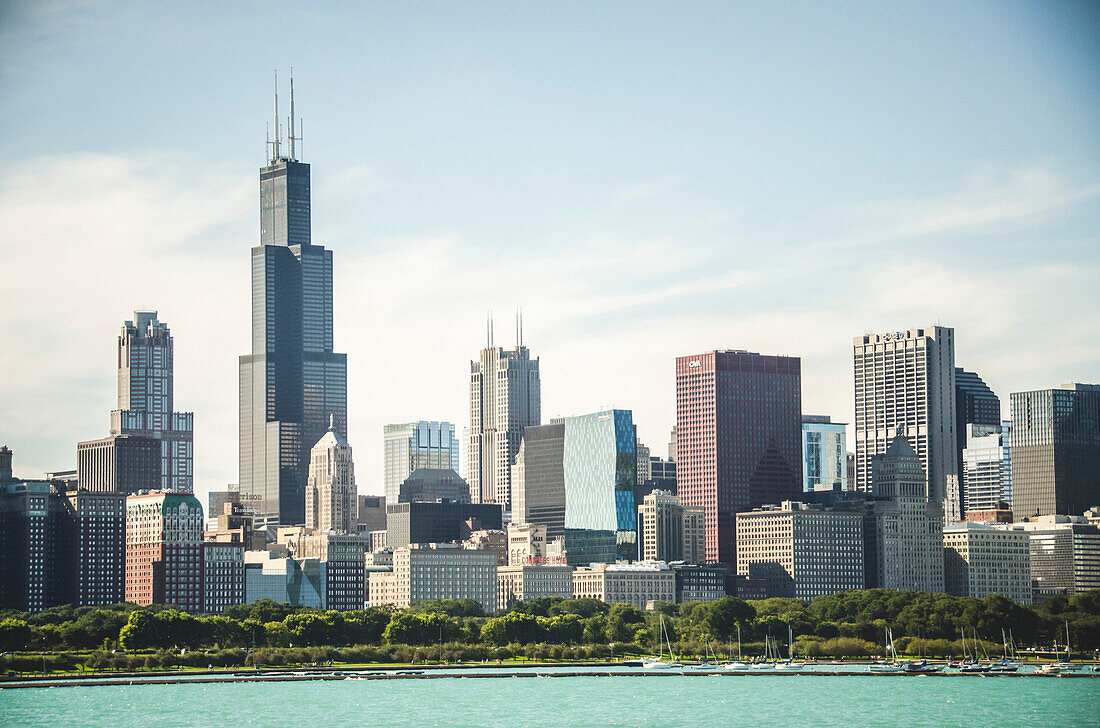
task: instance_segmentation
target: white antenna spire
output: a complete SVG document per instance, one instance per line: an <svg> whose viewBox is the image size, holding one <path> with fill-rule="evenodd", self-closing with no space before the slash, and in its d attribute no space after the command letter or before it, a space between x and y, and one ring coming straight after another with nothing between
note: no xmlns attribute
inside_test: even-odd
<svg viewBox="0 0 1100 728"><path fill-rule="evenodd" d="M269 166L271 163L271 135L270 122L265 123L265 152L266 162Z"/></svg>
<svg viewBox="0 0 1100 728"><path fill-rule="evenodd" d="M295 140L296 142L295 129L294 100L293 77L293 67L291 67L290 84L290 106L289 129L289 156L292 161L296 161L295 150Z"/></svg>
<svg viewBox="0 0 1100 728"><path fill-rule="evenodd" d="M274 130L273 157L276 161L280 157L281 153L280 146L280 126L278 108L278 76L277 69L274 73Z"/></svg>
<svg viewBox="0 0 1100 728"><path fill-rule="evenodd" d="M522 307L519 308L519 344L521 348L523 345L523 323Z"/></svg>

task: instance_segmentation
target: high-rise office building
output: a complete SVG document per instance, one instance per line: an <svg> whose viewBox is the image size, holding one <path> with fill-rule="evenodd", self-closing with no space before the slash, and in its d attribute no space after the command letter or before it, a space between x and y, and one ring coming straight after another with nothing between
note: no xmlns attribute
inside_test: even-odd
<svg viewBox="0 0 1100 728"><path fill-rule="evenodd" d="M1026 533L1030 539L1030 569L1036 602L1047 596L1061 595L1073 596L1100 589L1100 526L1089 522L1085 516L1046 515L1023 523L995 524L994 528Z"/></svg>
<svg viewBox="0 0 1100 728"><path fill-rule="evenodd" d="M115 435L129 435L158 440L160 452L159 481L153 488L180 493L193 493L193 413L174 411L174 342L167 325L157 319L157 311L135 311L133 320L124 322L118 341L118 408L110 414L110 434Z"/></svg>
<svg viewBox="0 0 1100 728"><path fill-rule="evenodd" d="M91 492L132 494L142 491L158 490L163 480L160 469L163 462L163 444L153 438L127 434L116 434L97 440L79 442L77 446L77 478L80 488Z"/></svg>
<svg viewBox="0 0 1100 728"><path fill-rule="evenodd" d="M735 514L763 505L797 498L802 491L801 368L798 357L762 355L743 351L714 351L676 358L676 460L677 494L682 505L703 507L706 511L707 562L735 566Z"/></svg>
<svg viewBox="0 0 1100 728"><path fill-rule="evenodd" d="M1076 515L1100 503L1100 384L1065 384L1061 388L1015 393L1011 394L1012 414L1011 448L1012 504L1016 520L1039 515Z"/></svg>
<svg viewBox="0 0 1100 728"><path fill-rule="evenodd" d="M479 361L471 361L470 376L470 421L467 446L466 479L470 486L471 498L475 503L497 503L510 513L511 481L511 467L518 452L525 428L541 424L541 404L539 358L532 359L528 348L523 345L520 325L517 321L517 345L515 349L507 350L493 345L491 328L487 347L481 351Z"/></svg>
<svg viewBox="0 0 1100 728"><path fill-rule="evenodd" d="M334 421L330 428L311 450L310 470L306 488L306 526L307 530L328 531L345 534L355 534L357 530L357 495L351 445L336 431Z"/></svg>
<svg viewBox="0 0 1100 728"><path fill-rule="evenodd" d="M247 546L241 541L205 541L202 551L203 565L202 586L203 612L209 614L221 614L229 607L245 603L245 571L244 556Z"/></svg>
<svg viewBox="0 0 1100 728"><path fill-rule="evenodd" d="M547 525L547 539L563 538L570 564L614 561L617 557L636 559L636 509L634 499L637 460L631 411L610 410L581 416L569 417L545 426L528 427L512 470L513 504L512 522Z"/></svg>
<svg viewBox="0 0 1100 728"><path fill-rule="evenodd" d="M854 337L856 490L871 491L871 458L885 452L896 437L905 436L915 451L928 480L930 498L943 504L945 522L958 522L962 515L958 468L955 396L954 331L947 327L932 327Z"/></svg>
<svg viewBox="0 0 1100 728"><path fill-rule="evenodd" d="M368 495L358 495L357 527L356 531L361 535L380 530L384 532L386 527L386 496Z"/></svg>
<svg viewBox="0 0 1100 728"><path fill-rule="evenodd" d="M331 251L310 241L310 167L295 157L292 118L289 153L284 156L278 132L266 166L260 172L261 245L252 248L252 323L251 354L240 356L240 493L256 510L261 523L301 524L305 519L305 488L311 447L325 434L331 419L339 436L347 438L347 383L346 356L333 350L333 280Z"/></svg>
<svg viewBox="0 0 1100 728"><path fill-rule="evenodd" d="M999 503L1012 501L1010 461L1007 433L1002 431L1002 426L982 425L967 423L964 427L966 445L963 450L962 475L963 506L968 518L970 513L996 510Z"/></svg>
<svg viewBox="0 0 1100 728"><path fill-rule="evenodd" d="M846 423L833 423L829 415L804 415L802 419L803 461L803 489L807 492L818 490L848 490L846 461Z"/></svg>
<svg viewBox="0 0 1100 728"><path fill-rule="evenodd" d="M641 560L682 561L691 564L705 563L706 532L705 527L705 509L698 507L686 507L681 505L677 496L665 491L655 490L645 496L638 508L639 554Z"/></svg>
<svg viewBox="0 0 1100 728"><path fill-rule="evenodd" d="M59 530L61 526L61 504L48 481L26 481L10 479L6 483L0 484L0 601L0 609L37 612L57 604L60 561L57 546Z"/></svg>
<svg viewBox="0 0 1100 728"><path fill-rule="evenodd" d="M192 495L162 492L128 496L126 509L125 599L141 606L156 604L172 604L187 612L197 613L203 610L202 586L203 582L203 512L200 502Z"/></svg>
<svg viewBox="0 0 1100 728"><path fill-rule="evenodd" d="M400 486L414 471L425 468L430 469L459 471L459 443L455 435L455 426L449 422L419 421L407 423L386 425L384 429L384 479L385 497L389 503L398 503Z"/></svg>
<svg viewBox="0 0 1100 728"><path fill-rule="evenodd" d="M978 374L955 367L956 433L957 471L959 475L961 492L961 508L964 515L968 509L966 501L966 490L963 484L964 472L964 460L963 451L968 445L966 437L966 425L971 424L984 428L998 428L1001 423L1001 407L1000 400Z"/></svg>

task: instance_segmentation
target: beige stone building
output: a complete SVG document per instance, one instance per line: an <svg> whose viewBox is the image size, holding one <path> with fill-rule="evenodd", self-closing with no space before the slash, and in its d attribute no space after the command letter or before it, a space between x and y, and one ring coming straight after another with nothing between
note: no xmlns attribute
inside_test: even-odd
<svg viewBox="0 0 1100 728"><path fill-rule="evenodd" d="M650 561L625 564L593 564L588 567L577 567L573 573L573 597L578 598L594 598L611 604L620 603L632 604L640 609L645 609L648 602L675 602L675 575L664 561Z"/></svg>
<svg viewBox="0 0 1100 728"><path fill-rule="evenodd" d="M779 506L736 514L736 566L738 575L766 582L768 597L792 597L807 600L845 590L864 588L863 534L863 517L860 513L825 511L798 502L786 501Z"/></svg>
<svg viewBox="0 0 1100 728"><path fill-rule="evenodd" d="M943 535L945 583L947 593L956 596L968 596L981 599L992 594L999 594L1019 604L1029 604L1031 599L1030 538L1027 533L994 528L987 524L965 522L945 527Z"/></svg>
<svg viewBox="0 0 1100 728"><path fill-rule="evenodd" d="M357 530L357 497L351 448L347 441L336 431L333 419L328 430L312 449L305 494L306 528L312 531L331 531L354 534Z"/></svg>
<svg viewBox="0 0 1100 728"><path fill-rule="evenodd" d="M375 571L370 573L368 590L371 606L390 605L404 609L415 602L438 599L472 599L478 602L487 613L495 611L497 603L497 557L493 552L467 549L455 544L416 544L393 550L392 570L387 572Z"/></svg>
<svg viewBox="0 0 1100 728"><path fill-rule="evenodd" d="M501 567L497 568L498 610L508 610L518 602L545 597L556 597L569 598L573 596L573 568L564 563L558 564L524 564Z"/></svg>
<svg viewBox="0 0 1100 728"><path fill-rule="evenodd" d="M639 529L641 533L640 560L682 561L692 564L705 564L706 535L705 526L705 509L701 507L682 506L678 498L667 491L655 490L644 497L643 502L638 508Z"/></svg>
<svg viewBox="0 0 1100 728"><path fill-rule="evenodd" d="M508 564L508 536L505 531L494 529L473 530L463 544L468 549L490 551L496 555L498 567Z"/></svg>

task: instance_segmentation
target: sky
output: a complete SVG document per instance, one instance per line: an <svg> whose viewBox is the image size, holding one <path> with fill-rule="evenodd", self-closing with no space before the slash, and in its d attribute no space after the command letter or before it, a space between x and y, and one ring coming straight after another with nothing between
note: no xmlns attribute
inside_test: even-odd
<svg viewBox="0 0 1100 728"><path fill-rule="evenodd" d="M258 243L258 168L263 165L275 70L280 70L282 113L291 66L304 137L299 157L313 166L313 240L335 252L335 349L348 354L349 430L360 493L382 492L382 425L420 419L467 424L469 362L484 344L486 313L493 311L497 345L513 345L515 310L523 307L525 342L541 360L543 420L615 407L632 410L640 440L663 457L675 418L674 357L727 347L802 357L803 412L852 420L852 337L941 323L956 328L956 363L981 375L1006 404L1010 392L1100 380L1100 7L1094 3L984 2L787 3L629 2L188 3L0 0L0 442L13 448L17 476L75 468L76 441L105 436L116 399L116 338L134 309L156 309L175 335L175 409L195 412L195 486L199 496L237 481L237 357L250 349L249 249Z"/></svg>

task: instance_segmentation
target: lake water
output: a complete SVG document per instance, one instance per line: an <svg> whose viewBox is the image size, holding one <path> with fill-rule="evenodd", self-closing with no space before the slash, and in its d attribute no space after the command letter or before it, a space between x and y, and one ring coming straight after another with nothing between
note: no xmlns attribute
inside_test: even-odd
<svg viewBox="0 0 1100 728"><path fill-rule="evenodd" d="M147 728L151 726L241 728L256 726L368 726L474 728L545 726L568 728L576 726L797 726L802 727L847 726L1100 726L1100 678L1069 679L991 676L945 677L664 675L640 677L597 677L370 680L74 687L0 690L0 726L11 728L26 726L107 726Z"/></svg>

